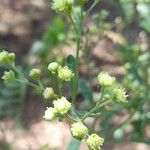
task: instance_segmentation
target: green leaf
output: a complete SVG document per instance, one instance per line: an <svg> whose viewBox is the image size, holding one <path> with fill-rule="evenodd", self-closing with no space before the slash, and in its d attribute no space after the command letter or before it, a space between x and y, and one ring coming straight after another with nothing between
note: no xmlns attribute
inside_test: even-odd
<svg viewBox="0 0 150 150"><path fill-rule="evenodd" d="M148 32L150 32L150 18L146 18L148 19L142 19L144 20L140 21L139 26L143 28Z"/></svg>
<svg viewBox="0 0 150 150"><path fill-rule="evenodd" d="M77 87L78 81L78 75L75 75L70 82L70 92L71 90L72 99L74 99L76 95L74 94L76 94L78 89L77 90L78 85ZM69 55L66 60L66 63L69 68L75 73L76 64L76 60L74 56L70 55Z"/></svg>
<svg viewBox="0 0 150 150"><path fill-rule="evenodd" d="M67 147L67 150L79 150L80 146L81 142L80 144L80 141L77 140L72 138L70 142Z"/></svg>
<svg viewBox="0 0 150 150"><path fill-rule="evenodd" d="M67 65L70 69L74 71L75 69L76 60L74 56L70 55L69 55L66 60Z"/></svg>
<svg viewBox="0 0 150 150"><path fill-rule="evenodd" d="M91 104L93 100L93 90L92 89L86 80L82 79L80 79L79 82L79 91L83 96L85 100L88 100Z"/></svg>

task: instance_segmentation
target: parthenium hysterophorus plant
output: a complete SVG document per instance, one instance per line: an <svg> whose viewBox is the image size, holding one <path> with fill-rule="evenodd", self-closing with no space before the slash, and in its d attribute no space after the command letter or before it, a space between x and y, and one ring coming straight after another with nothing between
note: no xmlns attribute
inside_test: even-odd
<svg viewBox="0 0 150 150"><path fill-rule="evenodd" d="M15 59L15 53L9 53L4 50L0 52L0 63L9 67L10 71L6 72L6 70L2 78L6 83L21 82L28 85L41 90L43 94L44 99L49 99L53 100L53 107L48 107L43 118L50 121L57 118L62 121L66 118L70 119L72 123L70 129L72 136L78 140L85 140L90 150L96 150L100 149L104 142L104 139L95 133L90 134L88 128L84 122L87 117L92 116L98 112L101 108L114 102L122 102L122 103L126 102L126 94L125 90L118 86L115 77L110 76L107 72L101 72L98 76L98 83L101 88L100 99L92 109L86 113L80 118L74 111L76 103L75 103L78 90L78 72L80 44L82 33L83 22L85 17L89 14L92 9L100 0L95 0L93 4L87 12L83 12L83 5L88 0L52 0L52 9L59 13L65 13L68 17L70 21L73 26L76 39L76 47L75 66L74 70L73 70L67 66L62 66L56 62L53 62L48 65L48 69L52 76L56 77L58 81L58 92L55 93L52 87L44 87L41 81L41 70L36 68L32 69L29 74L29 79L27 79L24 75L16 66L14 61ZM62 91L64 81L65 82L70 82L70 80L72 85L71 94L72 99L70 103L67 99L63 94ZM73 111L75 115L71 115ZM74 9L76 7L79 9ZM32 82L29 80L32 79Z"/></svg>

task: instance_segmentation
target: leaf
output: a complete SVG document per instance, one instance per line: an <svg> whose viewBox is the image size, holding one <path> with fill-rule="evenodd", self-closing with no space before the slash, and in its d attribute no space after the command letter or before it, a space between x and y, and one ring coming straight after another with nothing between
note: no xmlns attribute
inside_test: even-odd
<svg viewBox="0 0 150 150"><path fill-rule="evenodd" d="M82 79L80 79L79 82L79 91L83 96L85 100L88 100L91 104L93 100L93 90L92 89L86 80Z"/></svg>
<svg viewBox="0 0 150 150"><path fill-rule="evenodd" d="M76 95L75 94L77 93L78 87L78 75L74 75L74 76L70 82L70 89L72 97L72 99L74 99ZM76 64L76 60L74 56L70 55L69 55L66 60L66 63L69 68L75 73Z"/></svg>
<svg viewBox="0 0 150 150"><path fill-rule="evenodd" d="M70 142L67 147L67 150L79 150L80 146L81 142L80 144L80 141L77 140L72 138Z"/></svg>
<svg viewBox="0 0 150 150"><path fill-rule="evenodd" d="M150 18L146 19L144 19L140 21L139 26L143 28L148 32L150 32Z"/></svg>
<svg viewBox="0 0 150 150"><path fill-rule="evenodd" d="M75 69L76 60L74 56L70 55L69 55L66 60L67 65L70 69L74 71Z"/></svg>

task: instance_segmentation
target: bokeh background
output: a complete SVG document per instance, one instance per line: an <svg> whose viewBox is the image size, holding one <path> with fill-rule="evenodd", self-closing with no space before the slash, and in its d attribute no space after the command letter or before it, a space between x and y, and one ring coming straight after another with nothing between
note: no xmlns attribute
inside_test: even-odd
<svg viewBox="0 0 150 150"><path fill-rule="evenodd" d="M88 118L87 123L90 127L94 125L95 130L102 133L106 139L104 147L105 150L150 150L150 68L150 0L101 0L101 2L94 8L89 17L85 19L81 45L82 49L80 56L80 71L79 92L77 100L78 109L88 109L94 102L99 92L96 77L100 71L107 71L116 77L127 90L129 95L128 99L128 103L123 105L117 104L110 108L106 108L102 117L95 120ZM29 70L34 67L43 68L43 76L45 83L50 77L47 75L46 68L49 63L55 60L64 65L66 57L75 53L74 49L75 41L69 21L64 15L57 14L50 8L51 4L51 0L0 0L0 49L4 49L16 53L16 63L23 71L26 76L28 76ZM51 122L47 122L42 119L46 106L51 106L50 102L44 101L43 96L36 91L29 87L21 84L5 85L1 79L0 84L0 150L66 150L71 138L69 128L69 124L67 121L63 123L56 120ZM85 5L84 9L87 10L93 2L92 0ZM80 147L81 150L87 150L86 144L83 142ZM4 69L1 66L0 74L3 74ZM68 88L63 89L68 96ZM50 84L54 86L52 78ZM73 141L71 144L75 144Z"/></svg>

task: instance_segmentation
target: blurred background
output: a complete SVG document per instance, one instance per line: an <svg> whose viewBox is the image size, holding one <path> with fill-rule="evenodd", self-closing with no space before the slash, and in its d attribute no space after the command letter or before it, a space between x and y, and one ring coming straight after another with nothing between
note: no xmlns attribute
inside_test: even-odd
<svg viewBox="0 0 150 150"><path fill-rule="evenodd" d="M81 77L79 81L79 91L77 99L77 109L82 110L88 110L93 105L99 94L99 89L97 85L97 74L101 71L107 71L118 79L122 86L126 88L129 95L128 100L129 102L123 105L117 104L103 110L103 115L99 118L93 119L88 117L87 121L88 127L93 127L97 132L102 134L106 138L104 148L106 150L150 150L150 58L150 0L101 0L99 4L95 7L88 18L84 22L84 27L82 35L79 72ZM55 83L53 78L49 76L46 69L48 64L55 60L64 65L67 55L75 55L75 38L72 32L72 27L66 17L61 14L57 14L50 8L51 4L51 0L0 0L0 49L16 53L16 64L24 73L27 77L31 68L36 67L42 69L43 82L46 84L50 79L50 85L55 88ZM44 121L42 117L44 113L46 106L51 106L51 102L44 101L43 96L37 91L25 85L16 83L11 85L6 85L0 79L0 150L64 150L69 149L70 144L75 145L73 150L78 150L79 144L71 139L68 122L58 122L57 120L50 122ZM85 5L84 9L86 10L93 4L92 0ZM86 144L83 142L80 147L80 150L87 150ZM66 86L64 91L68 97L70 96L68 87ZM1 77L5 68L0 67Z"/></svg>

